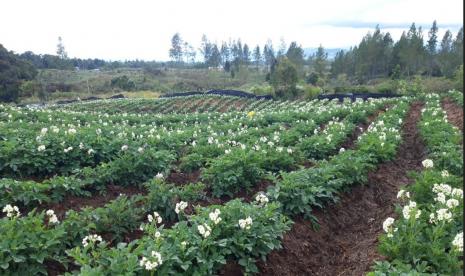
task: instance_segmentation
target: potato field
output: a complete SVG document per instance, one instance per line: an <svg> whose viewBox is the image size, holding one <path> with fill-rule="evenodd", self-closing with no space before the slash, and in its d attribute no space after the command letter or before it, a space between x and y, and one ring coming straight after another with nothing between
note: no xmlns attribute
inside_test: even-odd
<svg viewBox="0 0 465 276"><path fill-rule="evenodd" d="M0 275L367 275L461 275L463 266L463 98L462 92L451 91L447 93L351 102L320 100L305 101L259 100L228 96L193 96L158 99L116 99L37 107L19 107L3 104L0 109Z"/></svg>

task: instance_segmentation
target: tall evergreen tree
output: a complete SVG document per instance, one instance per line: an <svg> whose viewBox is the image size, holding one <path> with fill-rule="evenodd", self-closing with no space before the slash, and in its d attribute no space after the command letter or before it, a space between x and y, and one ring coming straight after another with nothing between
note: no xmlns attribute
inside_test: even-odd
<svg viewBox="0 0 465 276"><path fill-rule="evenodd" d="M221 45L220 53L223 66L227 61L231 60L230 59L230 50L228 44L226 42L222 42L222 47Z"/></svg>
<svg viewBox="0 0 465 276"><path fill-rule="evenodd" d="M463 28L464 27L460 28L457 34L455 39L452 44L451 51L451 52L453 56L452 62L453 60L453 64L452 64L454 72L458 69L459 66L463 64L463 40L464 36L463 32Z"/></svg>
<svg viewBox="0 0 465 276"><path fill-rule="evenodd" d="M447 30L444 35L441 41L438 57L439 62L442 74L446 76L451 77L453 74L454 70L453 61L452 59L454 58L452 52L452 33L448 30Z"/></svg>
<svg viewBox="0 0 465 276"><path fill-rule="evenodd" d="M243 47L243 51L242 58L243 62L245 65L249 65L250 63L250 51L248 45L245 43Z"/></svg>
<svg viewBox="0 0 465 276"><path fill-rule="evenodd" d="M331 77L335 78L339 75L345 73L345 54L344 50L339 50L336 54L334 59L332 63L331 64L331 70L330 68Z"/></svg>
<svg viewBox="0 0 465 276"><path fill-rule="evenodd" d="M253 53L253 57L254 63L257 69L258 69L261 63L262 57L260 49L260 47L258 44L254 49Z"/></svg>
<svg viewBox="0 0 465 276"><path fill-rule="evenodd" d="M314 61L313 65L315 72L319 75L320 79L325 77L328 70L327 71L328 59L328 54L325 50L321 44L320 45L314 55Z"/></svg>
<svg viewBox="0 0 465 276"><path fill-rule="evenodd" d="M286 53L286 56L289 60L291 62L295 65L296 68L299 73L302 73L304 62L304 52L301 46L300 46L295 42L291 42L291 43Z"/></svg>
<svg viewBox="0 0 465 276"><path fill-rule="evenodd" d="M221 61L221 55L219 50L216 44L217 43L213 44L212 45L210 58L208 61L208 66L217 67L220 65Z"/></svg>
<svg viewBox="0 0 465 276"><path fill-rule="evenodd" d="M437 35L438 29L436 20L434 20L431 28L428 34L427 49L429 54L432 55L436 54L437 44L438 39Z"/></svg>
<svg viewBox="0 0 465 276"><path fill-rule="evenodd" d="M428 36L428 40L426 43L427 54L428 60L428 75L432 76L436 70L434 69L438 67L437 65L436 56L436 51L438 43L438 27L436 21L437 20L434 20L430 30L429 29Z"/></svg>
<svg viewBox="0 0 465 276"><path fill-rule="evenodd" d="M203 34L201 39L201 43L200 52L201 52L203 57L204 62L208 67L208 62L211 58L212 52L212 45L205 34Z"/></svg>
<svg viewBox="0 0 465 276"><path fill-rule="evenodd" d="M271 66L274 62L275 58L275 54L271 40L267 40L267 42L264 47L263 53L265 64L266 65L268 70L269 70Z"/></svg>
<svg viewBox="0 0 465 276"><path fill-rule="evenodd" d="M60 37L59 35L58 39L57 50L56 52L58 56L62 59L66 59L68 58L67 53L64 46L61 35Z"/></svg>
<svg viewBox="0 0 465 276"><path fill-rule="evenodd" d="M182 62L183 52L183 42L179 33L175 33L177 34L174 34L171 40L171 47L169 50L169 55L172 60L179 63L180 62Z"/></svg>

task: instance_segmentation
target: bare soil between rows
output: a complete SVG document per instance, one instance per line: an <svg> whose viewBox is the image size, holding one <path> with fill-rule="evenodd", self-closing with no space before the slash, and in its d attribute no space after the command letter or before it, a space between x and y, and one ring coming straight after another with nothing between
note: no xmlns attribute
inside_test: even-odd
<svg viewBox="0 0 465 276"><path fill-rule="evenodd" d="M463 133L463 108L458 105L451 99L447 97L442 102L442 106L445 111L446 111L447 117L449 122L460 129Z"/></svg>
<svg viewBox="0 0 465 276"><path fill-rule="evenodd" d="M54 203L45 205L40 207L39 210L45 210L50 209L54 210L56 214L60 220L64 218L66 211L71 210L78 211L83 208L88 207L96 208L101 207L108 203L112 200L116 199L120 195L126 195L129 197L138 194L144 195L148 192L144 188L140 188L136 186L132 186L126 187L114 185L107 185L106 188L105 194L94 194L90 197L70 196L66 196L63 200L58 203Z"/></svg>
<svg viewBox="0 0 465 276"><path fill-rule="evenodd" d="M370 173L367 185L354 187L350 192L343 195L338 203L313 213L319 220L319 230L313 230L311 221L296 218L292 229L283 238L283 249L270 253L266 262L259 261L260 275L365 275L376 260L384 259L377 251L378 238L382 232L382 222L389 216L394 216L393 205L396 201L396 195L400 187L411 182L407 175L408 171L413 170L417 171L421 170L421 162L425 155L425 148L417 130L416 125L421 116L422 103L413 103L402 128L403 141L394 160L380 165L377 170ZM236 272L227 275L242 275L239 268L234 269L235 264L229 264L231 267L230 272Z"/></svg>

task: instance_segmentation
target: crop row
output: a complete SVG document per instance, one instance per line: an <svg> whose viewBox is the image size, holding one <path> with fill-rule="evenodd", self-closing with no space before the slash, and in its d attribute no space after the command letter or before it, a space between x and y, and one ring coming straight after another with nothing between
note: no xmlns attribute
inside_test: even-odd
<svg viewBox="0 0 465 276"><path fill-rule="evenodd" d="M441 109L440 98L437 94L430 94L426 99L426 103L419 126L420 134L425 141L428 152L428 158L423 161L424 170L418 173L413 173L414 183L400 190L397 196L402 203L397 207L398 219L388 218L382 225L386 233L381 239L380 250L383 255L387 256L389 261L379 262L375 265L373 275L458 275L462 274L463 264L463 151L460 145L461 132L447 121L446 113Z"/></svg>
<svg viewBox="0 0 465 276"><path fill-rule="evenodd" d="M452 90L448 92L447 95L451 97L456 103L462 107L463 107L463 100L464 96L462 92L456 90Z"/></svg>

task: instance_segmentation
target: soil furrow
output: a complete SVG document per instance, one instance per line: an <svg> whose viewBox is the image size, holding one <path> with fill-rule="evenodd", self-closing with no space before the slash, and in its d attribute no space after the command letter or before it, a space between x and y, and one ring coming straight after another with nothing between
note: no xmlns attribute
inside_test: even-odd
<svg viewBox="0 0 465 276"><path fill-rule="evenodd" d="M343 195L338 203L313 213L319 220L319 230L314 230L310 221L297 218L291 231L285 234L283 241L283 249L270 254L266 263L259 262L260 275L363 275L368 271L375 261L383 258L377 251L377 240L382 231L382 223L386 217L394 215L393 205L396 201L396 195L400 187L411 182L407 175L408 170L421 171L421 162L425 155L425 148L416 126L421 116L422 104L417 102L412 105L402 128L403 141L399 148L395 160L380 165L377 170L370 173L368 183L363 186L354 187L350 192Z"/></svg>
<svg viewBox="0 0 465 276"><path fill-rule="evenodd" d="M447 97L442 102L442 108L446 111L447 117L449 122L460 129L463 133L463 108L462 108L454 102L454 101Z"/></svg>

